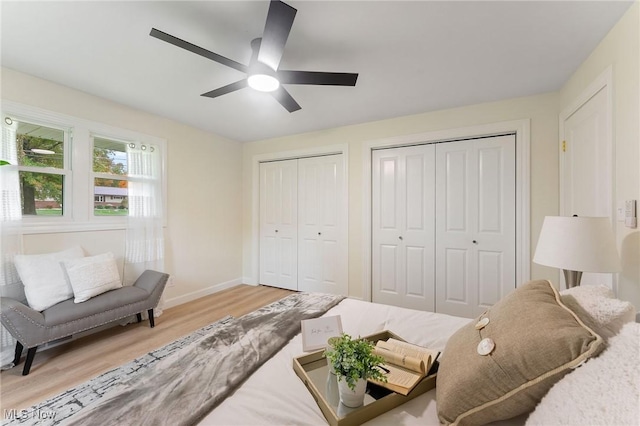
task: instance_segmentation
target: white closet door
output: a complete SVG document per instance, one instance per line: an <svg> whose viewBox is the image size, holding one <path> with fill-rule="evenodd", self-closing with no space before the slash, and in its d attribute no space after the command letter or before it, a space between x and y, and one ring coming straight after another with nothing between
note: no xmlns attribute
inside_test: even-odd
<svg viewBox="0 0 640 426"><path fill-rule="evenodd" d="M298 290L303 291L341 294L348 295L347 210L346 189L344 171L344 160L342 155L331 155L298 160L298 248L299 252L298 275Z"/></svg>
<svg viewBox="0 0 640 426"><path fill-rule="evenodd" d="M436 150L436 312L474 318L515 288L515 136L511 135L438 144Z"/></svg>
<svg viewBox="0 0 640 426"><path fill-rule="evenodd" d="M389 304L423 310L434 311L434 203L434 145L417 146L374 151L372 161L373 168L372 201L372 241L372 294L374 302Z"/></svg>
<svg viewBox="0 0 640 426"><path fill-rule="evenodd" d="M297 290L297 183L297 160L286 160L260 164L260 283L293 290Z"/></svg>

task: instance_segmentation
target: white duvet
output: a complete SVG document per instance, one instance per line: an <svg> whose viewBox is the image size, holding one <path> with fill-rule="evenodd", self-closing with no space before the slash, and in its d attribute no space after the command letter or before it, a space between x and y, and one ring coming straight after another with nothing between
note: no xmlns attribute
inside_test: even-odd
<svg viewBox="0 0 640 426"><path fill-rule="evenodd" d="M201 425L322 425L327 423L315 400L293 370L292 359L303 354L301 334L298 335L254 373L231 395L202 420ZM442 351L450 335L471 320L447 315L413 310L350 299L346 299L327 312L325 316L340 315L344 332L354 336L363 336L385 330L390 330L409 342ZM368 422L367 425L438 425L434 389Z"/></svg>

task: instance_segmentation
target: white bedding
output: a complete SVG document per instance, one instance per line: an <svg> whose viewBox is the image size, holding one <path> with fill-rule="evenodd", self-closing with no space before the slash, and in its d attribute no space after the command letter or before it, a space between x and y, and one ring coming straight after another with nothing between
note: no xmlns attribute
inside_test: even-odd
<svg viewBox="0 0 640 426"><path fill-rule="evenodd" d="M306 424L319 425L328 424L315 401L303 383L296 375L292 367L292 358L303 355L301 334L298 334L294 339L261 367L238 388L235 393L224 401L202 420L201 425L301 425ZM363 336L385 330L389 330L410 342L442 351L450 335L471 320L442 314L412 310L350 299L346 299L327 312L324 316L341 315L344 332L354 336ZM439 425L435 403L435 389L424 394L368 422L367 425Z"/></svg>

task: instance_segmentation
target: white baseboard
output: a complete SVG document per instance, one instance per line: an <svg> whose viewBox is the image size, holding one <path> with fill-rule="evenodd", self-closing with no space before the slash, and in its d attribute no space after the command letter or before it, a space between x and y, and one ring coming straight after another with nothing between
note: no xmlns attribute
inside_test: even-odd
<svg viewBox="0 0 640 426"><path fill-rule="evenodd" d="M221 283L219 283L203 289L178 296L170 299L165 299L163 309L166 309L183 304L197 299L232 287L243 283L244 282L243 278L236 278L236 279Z"/></svg>

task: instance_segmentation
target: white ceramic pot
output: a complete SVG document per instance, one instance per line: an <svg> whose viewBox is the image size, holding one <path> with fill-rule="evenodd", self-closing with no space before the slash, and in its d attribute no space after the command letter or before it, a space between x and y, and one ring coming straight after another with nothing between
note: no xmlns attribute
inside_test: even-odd
<svg viewBox="0 0 640 426"><path fill-rule="evenodd" d="M363 405L366 388L367 381L364 379L357 379L354 390L350 389L346 381L339 377L338 386L340 398L340 402L345 406L354 408Z"/></svg>

